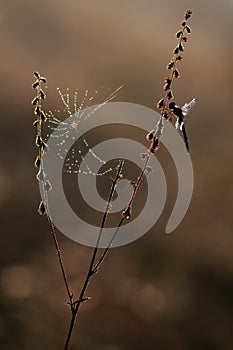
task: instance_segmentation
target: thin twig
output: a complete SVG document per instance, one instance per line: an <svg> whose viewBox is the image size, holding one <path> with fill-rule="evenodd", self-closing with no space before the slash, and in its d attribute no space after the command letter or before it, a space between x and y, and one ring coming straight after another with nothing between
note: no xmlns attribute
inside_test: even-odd
<svg viewBox="0 0 233 350"><path fill-rule="evenodd" d="M122 171L124 163L124 161L120 161L120 162L117 168L117 172L115 178L111 178L112 182L112 184L107 203L105 211L102 220L97 240L92 256L88 271L82 288L79 297L77 301L73 302L72 315L70 325L68 331L64 349L67 350L69 346L71 338L74 328L80 306L83 301L87 300L89 299L84 297L84 296L90 281L90 280L94 274L96 274L97 270L94 266L100 242L105 225L107 217L109 212L110 206L113 196L115 192L118 181L122 178Z"/></svg>

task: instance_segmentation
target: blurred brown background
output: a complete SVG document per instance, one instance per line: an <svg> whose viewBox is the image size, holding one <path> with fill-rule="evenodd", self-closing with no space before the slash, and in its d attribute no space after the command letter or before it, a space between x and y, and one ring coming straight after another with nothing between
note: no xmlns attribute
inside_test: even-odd
<svg viewBox="0 0 233 350"><path fill-rule="evenodd" d="M165 235L164 230L174 198L167 204L165 212L152 230L133 244L112 250L96 279L92 281L88 294L94 298L82 307L71 349L132 350L143 349L216 350L233 350L233 319L232 194L232 92L232 30L233 0L152 1L74 0L61 1L49 0L24 0L16 1L0 0L1 80L1 141L0 174L1 265L0 276L0 348L5 350L62 349L69 320L69 311L65 303L66 297L54 251L45 220L37 215L36 209L39 198L38 184L34 179L35 171L33 163L36 152L34 144L33 115L30 101L34 95L31 86L33 70L38 70L48 78L46 109L55 110L59 102L55 87L93 90L101 86L112 89L123 82L126 88L116 100L136 103L153 108L162 95L163 79L166 73L165 68L176 42L175 35L186 9L191 8L194 13L190 23L192 32L180 70L181 76L175 87L176 101L181 104L197 96L198 102L187 124L191 141L191 152L195 176L195 187L192 202L186 217L173 234ZM79 245L58 234L73 289L78 290L88 265L91 249ZM166 170L171 192L175 195L169 163Z"/></svg>

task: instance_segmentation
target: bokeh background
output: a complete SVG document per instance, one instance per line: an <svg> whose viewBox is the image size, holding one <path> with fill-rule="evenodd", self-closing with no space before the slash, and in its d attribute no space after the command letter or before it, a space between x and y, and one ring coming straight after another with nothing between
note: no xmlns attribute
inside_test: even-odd
<svg viewBox="0 0 233 350"><path fill-rule="evenodd" d="M116 100L136 103L153 108L162 95L163 78L176 41L175 34L187 8L191 8L194 13L190 23L192 32L181 67L181 78L175 84L176 103L182 104L195 96L199 100L187 124L191 141L191 153L195 176L195 186L192 201L188 212L180 226L169 236L163 232L174 202L177 186L174 165L165 151L160 156L168 181L169 194L165 210L154 228L139 240L130 245L112 250L96 279L92 281L88 293L93 299L82 307L71 349L132 350L143 349L216 350L231 350L233 346L233 299L232 170L232 30L233 0L150 1L124 0L86 0L46 1L24 0L16 1L0 0L0 39L1 43L0 88L1 113L0 188L1 251L0 256L0 348L5 350L62 349L69 321L69 312L54 249L45 219L38 216L36 210L40 195L33 165L36 152L34 144L33 111L30 101L34 96L31 87L33 70L38 70L48 78L46 109L56 110L60 103L56 88L75 90L96 89L102 85L111 91L123 83L126 87ZM91 249L75 243L59 233L58 235L72 288L78 292L89 262Z"/></svg>

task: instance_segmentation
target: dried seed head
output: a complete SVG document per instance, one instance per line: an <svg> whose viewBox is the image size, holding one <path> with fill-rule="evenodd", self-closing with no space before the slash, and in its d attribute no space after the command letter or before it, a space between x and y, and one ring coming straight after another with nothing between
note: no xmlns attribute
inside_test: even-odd
<svg viewBox="0 0 233 350"><path fill-rule="evenodd" d="M184 47L180 42L179 47L179 51L184 51Z"/></svg>
<svg viewBox="0 0 233 350"><path fill-rule="evenodd" d="M167 69L172 69L174 65L174 62L173 61L171 62L167 65Z"/></svg>
<svg viewBox="0 0 233 350"><path fill-rule="evenodd" d="M189 9L186 13L185 18L187 20L191 17L192 13L191 9L190 11Z"/></svg>
<svg viewBox="0 0 233 350"><path fill-rule="evenodd" d="M41 164L41 160L39 156L37 156L37 158L35 160L34 164L36 168L39 168Z"/></svg>
<svg viewBox="0 0 233 350"><path fill-rule="evenodd" d="M190 27L186 26L185 28L188 34L192 33L191 32L191 31Z"/></svg>
<svg viewBox="0 0 233 350"><path fill-rule="evenodd" d="M45 77L41 77L38 79L44 83L46 83L46 81L47 81Z"/></svg>
<svg viewBox="0 0 233 350"><path fill-rule="evenodd" d="M152 130L146 135L146 139L149 141L151 141L155 135L155 130Z"/></svg>
<svg viewBox="0 0 233 350"><path fill-rule="evenodd" d="M164 90L167 91L170 89L172 81L170 78L165 78L165 81Z"/></svg>
<svg viewBox="0 0 233 350"><path fill-rule="evenodd" d="M185 43L186 41L187 43L188 39L187 37L183 37L182 39Z"/></svg>
<svg viewBox="0 0 233 350"><path fill-rule="evenodd" d="M186 21L184 21L180 24L183 26L186 26Z"/></svg>
<svg viewBox="0 0 233 350"><path fill-rule="evenodd" d="M41 137L42 136L36 136L36 141L35 142L37 147L41 147L42 143L43 145L43 141Z"/></svg>
<svg viewBox="0 0 233 350"><path fill-rule="evenodd" d="M177 61L181 61L183 58L183 56L182 55L178 55L176 58Z"/></svg>
<svg viewBox="0 0 233 350"><path fill-rule="evenodd" d="M176 37L179 38L180 38L181 34L182 36L182 31L178 31L176 34Z"/></svg>
<svg viewBox="0 0 233 350"><path fill-rule="evenodd" d="M34 121L32 125L34 126L32 127L37 127L39 123L39 120L38 119Z"/></svg>
<svg viewBox="0 0 233 350"><path fill-rule="evenodd" d="M130 206L126 207L122 213L122 216L125 220L129 220L131 218L132 214L132 210Z"/></svg>
<svg viewBox="0 0 233 350"><path fill-rule="evenodd" d="M173 72L173 74L175 78L179 78L180 75L177 69Z"/></svg>
<svg viewBox="0 0 233 350"><path fill-rule="evenodd" d="M40 113L40 117L42 122L46 122L47 118L45 113L43 112L45 111L41 111Z"/></svg>
<svg viewBox="0 0 233 350"><path fill-rule="evenodd" d="M159 146L159 140L158 138L154 138L150 146L150 152L153 153L154 153L158 150Z"/></svg>
<svg viewBox="0 0 233 350"><path fill-rule="evenodd" d="M163 98L159 100L157 104L157 108L160 109L164 106L164 99Z"/></svg>
<svg viewBox="0 0 233 350"><path fill-rule="evenodd" d="M35 78L40 79L40 76L39 72L34 72L34 74Z"/></svg>
<svg viewBox="0 0 233 350"><path fill-rule="evenodd" d="M41 99L45 99L46 97L46 95L42 89L40 89L40 97Z"/></svg>
<svg viewBox="0 0 233 350"><path fill-rule="evenodd" d="M46 207L43 201L41 201L38 208L38 213L41 215L45 215L46 213Z"/></svg>
<svg viewBox="0 0 233 350"><path fill-rule="evenodd" d="M175 103L174 101L173 101L169 103L169 109L173 110L174 109L176 104Z"/></svg>
<svg viewBox="0 0 233 350"><path fill-rule="evenodd" d="M31 101L32 105L37 105L39 103L39 99L40 98L36 97Z"/></svg>
<svg viewBox="0 0 233 350"><path fill-rule="evenodd" d="M34 89L39 86L39 84L38 80L36 81L31 85L33 89Z"/></svg>
<svg viewBox="0 0 233 350"><path fill-rule="evenodd" d="M173 94L171 90L167 93L167 97L169 101L170 100L173 98Z"/></svg>
<svg viewBox="0 0 233 350"><path fill-rule="evenodd" d="M34 114L36 115L40 115L41 109L41 107L40 106L36 106L34 110Z"/></svg>
<svg viewBox="0 0 233 350"><path fill-rule="evenodd" d="M174 54L178 54L179 52L179 47L176 47L174 50Z"/></svg>

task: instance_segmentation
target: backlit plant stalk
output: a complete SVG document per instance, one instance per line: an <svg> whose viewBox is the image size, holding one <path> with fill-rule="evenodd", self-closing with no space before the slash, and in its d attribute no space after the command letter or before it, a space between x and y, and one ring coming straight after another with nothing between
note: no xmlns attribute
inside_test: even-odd
<svg viewBox="0 0 233 350"><path fill-rule="evenodd" d="M42 77L38 72L34 72L34 76L36 80L33 82L32 87L36 92L36 95L32 101L32 105L34 106L34 114L36 118L32 125L36 128L36 136L35 143L38 149L38 154L35 160L34 164L38 171L36 177L38 181L40 181L41 186L42 198L38 208L38 213L41 215L46 215L49 226L50 232L52 236L55 247L57 253L59 264L63 278L70 305L72 310L73 304L73 295L71 292L66 273L63 261L56 234L56 231L52 221L49 215L48 208L48 192L52 189L52 185L46 177L44 170L43 163L43 155L46 150L48 146L43 139L42 130L43 123L45 123L47 119L45 112L43 111L42 102L46 97L46 95L42 88L42 84L46 82L46 78Z"/></svg>

